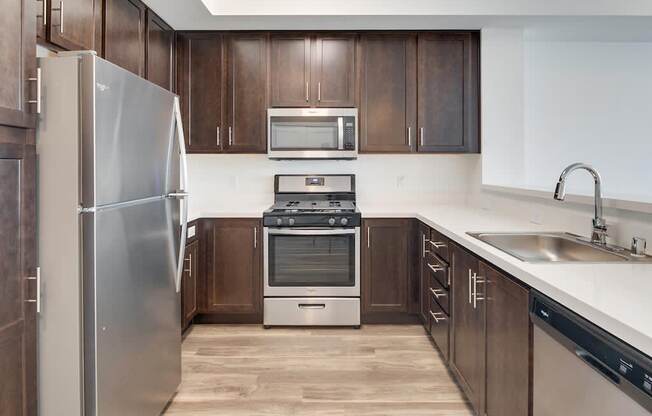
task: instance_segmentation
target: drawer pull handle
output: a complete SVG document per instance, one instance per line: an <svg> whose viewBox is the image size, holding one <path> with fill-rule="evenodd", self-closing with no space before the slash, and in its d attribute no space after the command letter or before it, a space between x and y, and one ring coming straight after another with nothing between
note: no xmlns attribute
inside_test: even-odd
<svg viewBox="0 0 652 416"><path fill-rule="evenodd" d="M429 241L430 244L436 249L446 248L447 246L447 244L443 242Z"/></svg>
<svg viewBox="0 0 652 416"><path fill-rule="evenodd" d="M435 323L439 323L441 321L446 321L447 319L446 315L444 313L440 312L434 312L430 311L430 313L435 322Z"/></svg>
<svg viewBox="0 0 652 416"><path fill-rule="evenodd" d="M441 289L438 289L430 288L430 290L434 296L438 299L441 297L446 297L447 295L445 291Z"/></svg>
<svg viewBox="0 0 652 416"><path fill-rule="evenodd" d="M431 270L432 272L436 273L441 271L445 271L445 268L441 266L437 265L434 265L427 263L427 265Z"/></svg>
<svg viewBox="0 0 652 416"><path fill-rule="evenodd" d="M326 305L324 304L298 304L298 307L301 309L325 309Z"/></svg>

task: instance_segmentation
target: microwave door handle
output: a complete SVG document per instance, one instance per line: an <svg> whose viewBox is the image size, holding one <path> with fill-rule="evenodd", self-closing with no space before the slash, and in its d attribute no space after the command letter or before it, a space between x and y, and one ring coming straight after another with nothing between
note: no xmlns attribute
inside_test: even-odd
<svg viewBox="0 0 652 416"><path fill-rule="evenodd" d="M343 117L339 117L337 118L338 122L338 149L340 150L344 150L344 126Z"/></svg>

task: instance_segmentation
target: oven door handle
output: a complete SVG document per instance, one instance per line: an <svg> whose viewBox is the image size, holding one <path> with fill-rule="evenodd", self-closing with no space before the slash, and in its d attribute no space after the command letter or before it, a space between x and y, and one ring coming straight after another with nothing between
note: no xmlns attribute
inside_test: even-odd
<svg viewBox="0 0 652 416"><path fill-rule="evenodd" d="M345 228L323 229L315 229L293 228L282 229L278 228L267 228L266 230L269 235L298 235L302 236L321 235L351 235L356 234L356 228Z"/></svg>

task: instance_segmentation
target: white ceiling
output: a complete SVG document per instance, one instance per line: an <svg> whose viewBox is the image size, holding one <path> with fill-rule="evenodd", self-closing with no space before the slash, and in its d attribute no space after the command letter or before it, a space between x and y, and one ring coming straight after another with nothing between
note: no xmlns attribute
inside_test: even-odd
<svg viewBox="0 0 652 416"><path fill-rule="evenodd" d="M143 0L146 4L177 30L368 30L383 29L388 30L481 29L487 27L522 27L529 38L569 40L634 41L652 41L652 1L648 0L323 0Z"/></svg>

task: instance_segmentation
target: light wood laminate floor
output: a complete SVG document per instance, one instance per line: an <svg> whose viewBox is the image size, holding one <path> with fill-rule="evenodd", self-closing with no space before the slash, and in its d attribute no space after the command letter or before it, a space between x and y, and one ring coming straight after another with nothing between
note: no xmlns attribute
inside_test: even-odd
<svg viewBox="0 0 652 416"><path fill-rule="evenodd" d="M275 328L264 330L261 326L245 325L194 325L183 344L183 373L181 386L165 415L354 415L358 416L369 415L471 415L465 399L422 327L415 325L367 325L359 329L325 329Z"/></svg>

